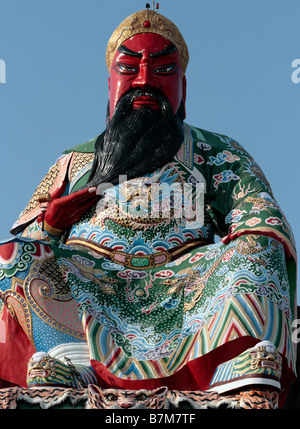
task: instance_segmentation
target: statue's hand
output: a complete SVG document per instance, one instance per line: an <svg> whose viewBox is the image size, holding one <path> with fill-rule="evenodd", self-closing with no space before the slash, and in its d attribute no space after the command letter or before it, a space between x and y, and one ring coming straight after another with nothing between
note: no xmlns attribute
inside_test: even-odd
<svg viewBox="0 0 300 429"><path fill-rule="evenodd" d="M39 216L38 221L43 221L45 230L55 236L61 236L65 230L80 220L84 213L94 205L99 200L99 195L96 194L98 188L94 187L72 193L72 194L59 198L53 200L48 203L45 211Z"/></svg>

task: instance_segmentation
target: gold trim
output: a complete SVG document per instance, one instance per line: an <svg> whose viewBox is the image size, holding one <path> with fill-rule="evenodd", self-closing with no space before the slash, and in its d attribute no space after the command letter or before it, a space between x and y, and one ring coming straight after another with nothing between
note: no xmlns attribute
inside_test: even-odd
<svg viewBox="0 0 300 429"><path fill-rule="evenodd" d="M74 244L77 245L81 246L88 247L98 252L104 253L110 257L110 256L113 251L109 251L101 247L101 250L100 247L90 242L79 240L81 239L72 239L66 241L66 245L71 246Z"/></svg>
<svg viewBox="0 0 300 429"><path fill-rule="evenodd" d="M45 323L51 327L68 335L76 338L80 340L85 340L85 334L80 324L80 320L78 318L79 327L77 327L81 330L77 330L55 319L48 313L47 309L44 309L42 305L36 300L32 293L31 289L31 285L32 281L41 279L47 282L47 280L44 280L43 277L38 274L29 275L26 278L24 282L24 292L25 298L30 308L36 315L40 319ZM38 294L44 298L45 298L41 293L40 288ZM50 298L54 301L56 301L55 298ZM74 301L73 297L72 299L68 301Z"/></svg>
<svg viewBox="0 0 300 429"><path fill-rule="evenodd" d="M24 280L14 276L13 278L12 276L11 290L12 290L16 292L16 288L17 286L16 284L22 285L20 286L23 287L24 281Z"/></svg>
<svg viewBox="0 0 300 429"><path fill-rule="evenodd" d="M137 34L144 33L151 33L158 34L175 44L178 50L181 62L183 76L185 75L189 59L189 54L187 45L181 33L174 23L162 15L152 10L142 10L142 11L132 14L123 21L113 33L108 43L106 55L106 62L109 73L110 71L114 56L118 48L124 41ZM144 25L144 21L149 21L151 25L147 29Z"/></svg>
<svg viewBox="0 0 300 429"><path fill-rule="evenodd" d="M203 243L203 240L195 241L187 243L183 246L178 246L178 248L173 248L168 251L158 252L153 254L143 255L130 254L122 251L111 249L104 248L98 244L95 244L87 240L73 238L66 241L66 245L71 246L75 245L93 250L97 253L101 253L105 255L112 261L119 264L133 269L138 268L148 269L149 268L154 268L168 263L178 255L178 254L185 253L191 248L193 248L197 245L207 245L210 243ZM131 262L133 258L140 259L144 259L148 258L149 262L147 266L134 266ZM155 259L163 255L166 259L160 263L156 263ZM124 262L120 261L116 259L116 255L120 255L124 256Z"/></svg>
<svg viewBox="0 0 300 429"><path fill-rule="evenodd" d="M12 289L8 289L3 293L1 293L1 298L6 306L12 318L17 321L20 326L33 346L35 347L35 344L33 334L33 329L31 308L26 297ZM22 312L23 312L24 324L22 324L22 315L20 314L20 320L18 316L19 315L18 311L16 311L14 303L12 301L15 300L19 305Z"/></svg>
<svg viewBox="0 0 300 429"><path fill-rule="evenodd" d="M44 223L44 229L49 233L52 235L57 236L55 237L60 237L62 236L64 231L50 226L45 220Z"/></svg>

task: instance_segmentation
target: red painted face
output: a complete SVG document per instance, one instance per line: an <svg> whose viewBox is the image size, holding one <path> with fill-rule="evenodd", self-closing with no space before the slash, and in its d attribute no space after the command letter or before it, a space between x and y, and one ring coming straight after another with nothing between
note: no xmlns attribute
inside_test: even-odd
<svg viewBox="0 0 300 429"><path fill-rule="evenodd" d="M159 90L168 98L175 114L177 111L183 99L185 102L185 80L182 76L180 59L177 50L173 49L174 45L162 36L152 33L138 34L127 40L120 46L114 57L111 68L109 82L110 108L110 118L111 118L116 105L122 96L131 89L140 89L144 90L153 89ZM159 108L157 101L153 98L149 97L140 97L133 102L133 108L138 108L146 105L154 109Z"/></svg>

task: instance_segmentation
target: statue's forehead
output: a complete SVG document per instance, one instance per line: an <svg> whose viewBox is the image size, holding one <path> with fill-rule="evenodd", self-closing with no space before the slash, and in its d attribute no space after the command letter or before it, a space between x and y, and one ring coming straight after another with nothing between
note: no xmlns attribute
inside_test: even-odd
<svg viewBox="0 0 300 429"><path fill-rule="evenodd" d="M145 51L151 53L156 53L164 50L167 46L172 45L172 42L168 40L164 37L158 34L152 33L141 33L131 37L123 42L122 44L132 51L137 52L144 53Z"/></svg>

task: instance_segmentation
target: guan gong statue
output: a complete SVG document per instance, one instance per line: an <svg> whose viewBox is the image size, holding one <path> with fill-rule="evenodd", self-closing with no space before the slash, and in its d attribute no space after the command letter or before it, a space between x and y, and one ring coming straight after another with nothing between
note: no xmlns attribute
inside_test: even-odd
<svg viewBox="0 0 300 429"><path fill-rule="evenodd" d="M295 305L295 247L290 227L272 192L270 185L252 156L234 139L186 123L186 71L189 59L188 48L180 31L169 19L148 8L126 18L111 36L107 48L106 59L109 75L109 98L105 131L93 139L65 151L45 176L11 230L12 237L0 243L0 296L2 300L0 358L0 408L21 394L29 400L36 394L42 401L56 403L64 391L73 398L80 394L89 408L130 407L159 408L180 407L183 400L196 409L224 401L240 407L277 407L280 398L295 378L295 347L291 339Z"/></svg>

